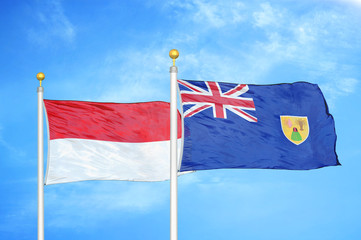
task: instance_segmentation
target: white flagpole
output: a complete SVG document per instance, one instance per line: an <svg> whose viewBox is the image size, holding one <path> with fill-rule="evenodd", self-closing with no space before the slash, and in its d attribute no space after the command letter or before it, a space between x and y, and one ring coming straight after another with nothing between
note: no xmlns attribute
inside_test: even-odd
<svg viewBox="0 0 361 240"><path fill-rule="evenodd" d="M171 87L170 96L171 96L170 101L170 154L170 240L178 240L178 230L177 193L177 178L178 174L177 157L177 86L177 74L178 70L175 64L175 59L180 55L176 49L172 49L169 53L169 55L173 60L173 66L170 67L170 82Z"/></svg>
<svg viewBox="0 0 361 240"><path fill-rule="evenodd" d="M44 184L43 180L44 164L43 145L44 147L43 134L43 94L44 90L41 84L45 77L44 73L39 72L36 77L40 81L40 85L37 89L38 101L38 240L44 240Z"/></svg>

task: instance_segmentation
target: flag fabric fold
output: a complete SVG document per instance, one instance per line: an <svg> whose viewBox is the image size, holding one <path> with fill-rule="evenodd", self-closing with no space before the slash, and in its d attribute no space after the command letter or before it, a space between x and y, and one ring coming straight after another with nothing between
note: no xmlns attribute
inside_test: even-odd
<svg viewBox="0 0 361 240"><path fill-rule="evenodd" d="M181 171L186 171L229 168L250 168L304 170L319 168L329 166L340 165L335 149L336 135L333 117L329 112L324 96L317 85L304 82L299 82L291 84L257 85L236 84L204 81L178 80L184 119L184 141Z"/></svg>
<svg viewBox="0 0 361 240"><path fill-rule="evenodd" d="M77 101L44 100L48 123L49 134L48 155L48 163L45 184L50 184L90 180L116 180L139 181L160 181L169 179L169 164L170 106L167 102L123 103L108 103ZM178 138L182 137L180 124L178 130ZM180 117L178 113L178 120L180 123Z"/></svg>

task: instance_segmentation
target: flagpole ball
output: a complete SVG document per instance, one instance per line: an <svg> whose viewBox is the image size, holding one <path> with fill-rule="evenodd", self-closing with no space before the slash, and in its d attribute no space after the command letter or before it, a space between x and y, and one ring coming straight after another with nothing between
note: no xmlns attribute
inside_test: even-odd
<svg viewBox="0 0 361 240"><path fill-rule="evenodd" d="M172 49L171 51L170 49L169 55L171 59L172 57L173 61L173 67L175 64L175 59L177 59L179 55L179 54L178 50L174 49Z"/></svg>
<svg viewBox="0 0 361 240"><path fill-rule="evenodd" d="M40 82L40 87L42 82L45 78L45 74L41 72L37 73L36 77Z"/></svg>

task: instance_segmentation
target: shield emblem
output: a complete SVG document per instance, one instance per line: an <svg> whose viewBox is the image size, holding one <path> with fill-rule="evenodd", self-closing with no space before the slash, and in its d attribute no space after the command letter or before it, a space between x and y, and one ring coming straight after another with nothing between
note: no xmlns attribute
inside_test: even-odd
<svg viewBox="0 0 361 240"><path fill-rule="evenodd" d="M309 127L308 118L305 116L280 116L280 119L283 133L288 140L297 145L299 145L302 143L308 138L309 134Z"/></svg>

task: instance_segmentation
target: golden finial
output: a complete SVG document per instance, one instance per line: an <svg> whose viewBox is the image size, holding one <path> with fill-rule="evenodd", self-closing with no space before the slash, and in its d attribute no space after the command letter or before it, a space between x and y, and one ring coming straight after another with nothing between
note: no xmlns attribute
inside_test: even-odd
<svg viewBox="0 0 361 240"><path fill-rule="evenodd" d="M36 76L36 77L40 82L40 88L42 83L42 82L45 78L45 74L41 72L39 72Z"/></svg>
<svg viewBox="0 0 361 240"><path fill-rule="evenodd" d="M169 55L173 60L173 66L175 66L175 59L178 58L179 54L178 50L174 49L172 49L171 51L170 49Z"/></svg>

